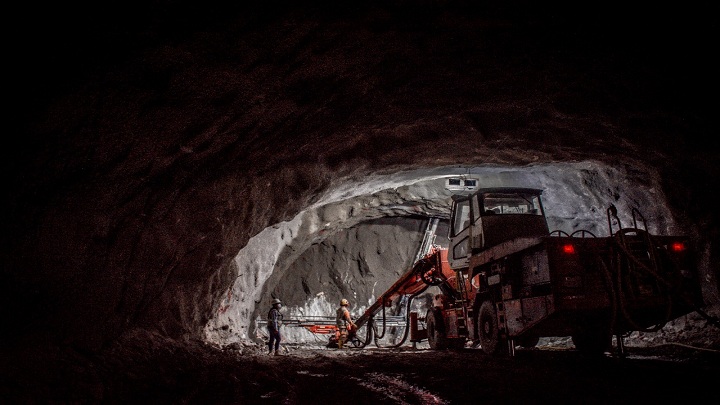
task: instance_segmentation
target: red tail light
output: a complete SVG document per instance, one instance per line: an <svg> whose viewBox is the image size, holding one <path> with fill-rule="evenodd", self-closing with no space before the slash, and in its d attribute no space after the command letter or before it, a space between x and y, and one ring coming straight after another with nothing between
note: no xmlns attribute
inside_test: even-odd
<svg viewBox="0 0 720 405"><path fill-rule="evenodd" d="M685 250L686 248L685 244L682 242L673 242L672 244L671 242L670 249L674 252L681 252Z"/></svg>
<svg viewBox="0 0 720 405"><path fill-rule="evenodd" d="M566 244L562 246L562 248L563 252L567 254L574 254L575 252L575 250L574 245L570 244Z"/></svg>

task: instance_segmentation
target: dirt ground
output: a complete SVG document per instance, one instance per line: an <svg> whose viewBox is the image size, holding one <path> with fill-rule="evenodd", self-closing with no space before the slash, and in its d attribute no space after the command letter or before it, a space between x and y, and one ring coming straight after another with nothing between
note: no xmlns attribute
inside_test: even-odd
<svg viewBox="0 0 720 405"><path fill-rule="evenodd" d="M284 382L274 385L263 385L247 400L300 404L323 403L334 398L346 398L347 403L403 404L538 403L598 404L639 403L666 403L678 401L685 403L718 403L720 396L714 388L718 375L718 357L667 349L665 354L637 352L624 359L609 357L589 359L572 350L534 350L517 352L515 357L498 358L486 356L477 348L454 351L363 349L342 352L322 350L297 352L282 358L257 358L252 362L260 369L268 369L266 376L274 375L268 368L281 367Z"/></svg>
<svg viewBox="0 0 720 405"><path fill-rule="evenodd" d="M629 347L624 358L612 352L597 358L587 358L572 348L546 345L516 352L515 356L491 357L472 347L454 351L433 351L421 346L392 349L374 347L338 349L284 345L282 356L267 356L264 346L250 344L220 349L198 342L179 343L159 340L156 336L136 336L97 357L65 352L33 352L35 357L12 370L3 370L0 394L3 403L216 404L312 404L336 403L355 404L595 404L720 403L720 392L716 387L720 373L720 352L712 349L692 349L686 346L668 344L642 348Z"/></svg>

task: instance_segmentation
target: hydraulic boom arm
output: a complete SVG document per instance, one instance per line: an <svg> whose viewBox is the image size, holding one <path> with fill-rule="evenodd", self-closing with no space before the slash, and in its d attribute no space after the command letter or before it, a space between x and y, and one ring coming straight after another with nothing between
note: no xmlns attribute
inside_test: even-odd
<svg viewBox="0 0 720 405"><path fill-rule="evenodd" d="M356 322L358 329L365 324L384 306L390 306L395 299L401 296L408 295L415 295L421 293L432 285L437 285L447 280L446 271L450 271L447 262L447 250L436 246L432 246L429 253L415 263L411 269L407 272L373 303Z"/></svg>

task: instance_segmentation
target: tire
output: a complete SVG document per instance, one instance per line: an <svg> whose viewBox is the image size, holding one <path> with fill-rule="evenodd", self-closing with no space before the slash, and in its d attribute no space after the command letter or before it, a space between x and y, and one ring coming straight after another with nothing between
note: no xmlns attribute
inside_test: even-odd
<svg viewBox="0 0 720 405"><path fill-rule="evenodd" d="M501 337L498 325L498 320L495 305L489 301L484 301L480 307L478 318L478 329L480 340L480 344L483 352L489 355L498 355L507 354L506 339Z"/></svg>
<svg viewBox="0 0 720 405"><path fill-rule="evenodd" d="M445 334L443 320L440 311L431 308L426 315L426 325L428 342L431 349L436 350L444 350L449 346Z"/></svg>

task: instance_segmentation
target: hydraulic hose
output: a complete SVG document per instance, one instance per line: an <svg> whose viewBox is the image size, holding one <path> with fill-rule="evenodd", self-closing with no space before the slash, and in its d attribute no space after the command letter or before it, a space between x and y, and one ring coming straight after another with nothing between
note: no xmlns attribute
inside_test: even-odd
<svg viewBox="0 0 720 405"><path fill-rule="evenodd" d="M622 262L618 260L616 272L617 271L616 297L618 301L617 307L622 314L624 319L636 330L644 332L655 332L661 329L672 317L672 299L668 299L668 303L666 309L665 322L659 323L649 328L644 328L639 325L633 320L631 315L628 313L625 301L625 296L622 290L623 279L622 278ZM614 244L619 248L622 255L635 264L635 265L654 277L665 285L669 290L673 286L669 281L662 277L656 272L640 261L628 250L624 244L624 238L620 235L621 241ZM624 235L622 230L617 234ZM651 243L650 249L654 248Z"/></svg>
<svg viewBox="0 0 720 405"><path fill-rule="evenodd" d="M407 339L410 327L410 310L413 299L417 296L424 292L427 289L424 289L411 295L408 300L406 304L405 326L402 339L397 343L389 345L384 348L397 348L403 345ZM381 347L378 341L379 338L375 337L375 343L377 347ZM384 336L385 331L383 331Z"/></svg>

